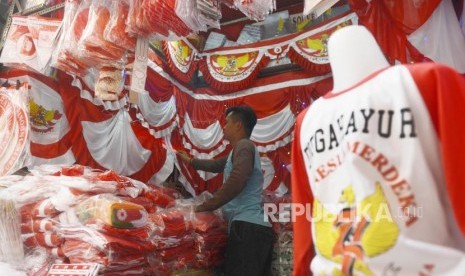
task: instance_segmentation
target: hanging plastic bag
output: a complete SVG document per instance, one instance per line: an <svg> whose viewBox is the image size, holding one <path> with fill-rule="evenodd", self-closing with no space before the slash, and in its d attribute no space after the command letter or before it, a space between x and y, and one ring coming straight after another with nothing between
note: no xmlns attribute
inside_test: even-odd
<svg viewBox="0 0 465 276"><path fill-rule="evenodd" d="M60 20L38 17L28 16L30 17L14 16L9 30L6 39L0 58L0 62L9 65L16 67L22 67L27 70L33 69L43 74L47 74L47 69L52 55L53 47L61 22Z"/></svg>
<svg viewBox="0 0 465 276"><path fill-rule="evenodd" d="M107 25L104 34L104 38L108 41L130 51L134 51L136 46L137 36L129 34L126 30L126 21L128 20L129 12L129 1L125 0L117 1L119 0L114 0L111 2L110 13L110 20Z"/></svg>
<svg viewBox="0 0 465 276"><path fill-rule="evenodd" d="M61 35L55 53L56 53L52 58L52 66L61 70L67 73L83 77L88 73L89 65L88 61L82 59L78 54L77 48L78 42L87 24L89 9L91 1L89 0L84 0L81 2L77 0L67 0L62 25Z"/></svg>
<svg viewBox="0 0 465 276"><path fill-rule="evenodd" d="M112 42L108 41L104 38L104 33L110 18L110 12L109 7L112 1L106 0L102 1L98 0L93 0L89 8L89 12L88 21L86 26L78 43L79 54L86 59L90 59L95 67L99 68L106 67L123 68L125 62L125 50Z"/></svg>

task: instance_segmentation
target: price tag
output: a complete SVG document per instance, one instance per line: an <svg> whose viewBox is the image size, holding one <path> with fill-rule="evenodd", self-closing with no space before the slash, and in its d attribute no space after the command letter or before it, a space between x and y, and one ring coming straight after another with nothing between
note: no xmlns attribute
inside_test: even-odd
<svg viewBox="0 0 465 276"><path fill-rule="evenodd" d="M131 75L131 79L130 92L129 98L131 103L137 104L138 99L138 95L141 94L147 93L145 90L145 85L147 74L148 52L149 43L147 38L138 37L136 46L135 57L133 68Z"/></svg>
<svg viewBox="0 0 465 276"><path fill-rule="evenodd" d="M48 276L97 276L98 274L99 268L99 264L93 263L84 263L80 264L53 264L50 269L47 275Z"/></svg>

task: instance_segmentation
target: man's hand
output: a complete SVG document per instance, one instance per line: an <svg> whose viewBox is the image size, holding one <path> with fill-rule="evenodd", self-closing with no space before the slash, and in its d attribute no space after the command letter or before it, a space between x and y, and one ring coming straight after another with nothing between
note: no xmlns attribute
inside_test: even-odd
<svg viewBox="0 0 465 276"><path fill-rule="evenodd" d="M190 164L192 159L185 151L177 151L176 154L185 162Z"/></svg>

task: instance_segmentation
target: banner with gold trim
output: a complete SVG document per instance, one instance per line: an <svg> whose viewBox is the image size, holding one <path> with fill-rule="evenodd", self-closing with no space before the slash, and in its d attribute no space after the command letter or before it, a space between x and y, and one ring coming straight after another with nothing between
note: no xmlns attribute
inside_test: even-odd
<svg viewBox="0 0 465 276"><path fill-rule="evenodd" d="M260 69L268 63L269 58L264 56L264 51L251 51L253 52L229 53L214 55L209 55L201 62L199 67L204 76L205 79L212 87L221 91L237 91L249 87L256 78Z"/></svg>
<svg viewBox="0 0 465 276"><path fill-rule="evenodd" d="M352 12L347 12L330 20L302 32L273 39L245 45L220 49L216 49L198 54L201 59L199 62L199 68L208 84L220 92L233 92L248 88L255 82L260 70L268 64L270 60L278 60L283 57L287 57L293 62L297 64L313 76L322 75L326 74L330 72L329 60L327 50L327 42L330 35L337 30L345 26L358 24L358 18L356 14Z"/></svg>
<svg viewBox="0 0 465 276"><path fill-rule="evenodd" d="M327 43L332 33L345 26L357 24L357 18L354 13L348 15L346 14L336 18L329 22L319 27L317 26L310 31L304 33L303 37L300 35L290 42L288 56L292 61L296 63L309 73L320 75L328 73L331 71L329 63L329 60L327 48Z"/></svg>

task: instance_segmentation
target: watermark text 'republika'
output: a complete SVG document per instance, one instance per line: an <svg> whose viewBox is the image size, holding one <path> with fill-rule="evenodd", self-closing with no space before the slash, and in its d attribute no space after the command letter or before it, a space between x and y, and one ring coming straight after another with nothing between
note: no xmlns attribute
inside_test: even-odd
<svg viewBox="0 0 465 276"><path fill-rule="evenodd" d="M396 219L404 220L414 218L419 218L423 216L423 209L420 205L413 208L395 208L391 209L388 204L384 203L374 204L369 203L362 206L357 206L349 207L338 204L320 206L319 208L312 208L312 204L308 203L304 204L294 203L264 203L264 220L275 223L284 223L295 222L297 217L304 216L307 221L312 222L317 222L321 221L330 222L334 221L336 215L339 221L352 222L356 222L363 219L375 222L387 221L391 222Z"/></svg>

